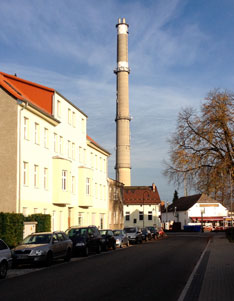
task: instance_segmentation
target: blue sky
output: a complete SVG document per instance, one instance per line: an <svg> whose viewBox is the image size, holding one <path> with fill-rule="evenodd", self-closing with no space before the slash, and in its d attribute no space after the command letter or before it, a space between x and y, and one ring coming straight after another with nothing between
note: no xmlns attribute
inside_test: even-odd
<svg viewBox="0 0 234 301"><path fill-rule="evenodd" d="M230 0L119 0L12 0L1 0L0 19L0 70L54 88L75 104L88 115L88 134L112 154L109 160L109 176L114 178L115 150L115 88L116 80L113 70L116 66L116 24L119 17L125 17L129 27L129 65L131 69L130 81L130 113L133 118L131 122L131 147L132 185L151 185L153 181L157 186L161 199L171 201L176 187L161 174L164 167L162 161L168 158L168 145L167 140L175 129L178 112L184 107L191 106L198 109L208 92L215 88L233 90L234 76L234 41L233 37L234 19L234 1ZM183 189L179 189L179 196L183 196Z"/></svg>

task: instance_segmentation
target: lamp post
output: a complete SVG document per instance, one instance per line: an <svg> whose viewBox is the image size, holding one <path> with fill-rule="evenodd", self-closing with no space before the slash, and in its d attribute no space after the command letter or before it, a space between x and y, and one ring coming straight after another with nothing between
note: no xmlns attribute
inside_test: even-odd
<svg viewBox="0 0 234 301"><path fill-rule="evenodd" d="M205 208L201 208L201 232L204 232L203 225L203 215L205 212Z"/></svg>
<svg viewBox="0 0 234 301"><path fill-rule="evenodd" d="M145 198L145 194L146 192L148 198L149 196L149 192L148 191L144 191L143 194L143 229L145 225L144 220L144 212Z"/></svg>

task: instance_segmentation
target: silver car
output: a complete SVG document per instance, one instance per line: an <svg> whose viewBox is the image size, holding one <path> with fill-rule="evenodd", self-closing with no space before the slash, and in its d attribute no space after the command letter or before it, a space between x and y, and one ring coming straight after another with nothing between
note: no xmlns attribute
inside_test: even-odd
<svg viewBox="0 0 234 301"><path fill-rule="evenodd" d="M51 265L54 259L58 259L62 258L66 261L70 261L72 251L72 247L73 243L64 232L45 232L41 233L35 233L28 236L24 239L20 245L13 249L13 265L16 266L19 264L30 263L37 263L42 262L46 264L47 266Z"/></svg>
<svg viewBox="0 0 234 301"><path fill-rule="evenodd" d="M5 242L1 239L0 240L0 277L1 279L6 277L7 273L7 270L11 267L12 259L12 255L11 251Z"/></svg>
<svg viewBox="0 0 234 301"><path fill-rule="evenodd" d="M116 246L120 247L121 249L123 246L124 245L129 246L129 240L127 235L124 230L113 230L114 236L116 240Z"/></svg>

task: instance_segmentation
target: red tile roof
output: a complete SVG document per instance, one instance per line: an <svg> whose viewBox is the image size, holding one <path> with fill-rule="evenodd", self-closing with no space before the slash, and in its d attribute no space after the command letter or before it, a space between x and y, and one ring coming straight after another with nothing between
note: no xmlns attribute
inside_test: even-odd
<svg viewBox="0 0 234 301"><path fill-rule="evenodd" d="M51 115L53 114L53 97L55 90L23 79L19 78L15 76L0 72L0 85L12 95L16 98L21 100L25 100L30 102L37 106L41 109L47 113Z"/></svg>
<svg viewBox="0 0 234 301"><path fill-rule="evenodd" d="M145 204L145 205L149 204L152 205L160 204L161 202L159 194L156 186L152 185L154 186L125 186L124 189L124 205L141 205Z"/></svg>

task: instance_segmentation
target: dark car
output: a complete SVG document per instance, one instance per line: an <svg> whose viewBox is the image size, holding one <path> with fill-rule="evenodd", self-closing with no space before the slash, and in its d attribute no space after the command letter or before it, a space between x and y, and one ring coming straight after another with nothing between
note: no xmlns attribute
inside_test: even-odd
<svg viewBox="0 0 234 301"><path fill-rule="evenodd" d="M142 234L139 228L137 227L128 227L124 228L125 233L126 232L130 243L136 243L134 244L141 243L142 243L143 239L142 238Z"/></svg>
<svg viewBox="0 0 234 301"><path fill-rule="evenodd" d="M151 231L146 228L142 228L141 230L142 234L142 239L145 241L151 240L152 238L152 236Z"/></svg>
<svg viewBox="0 0 234 301"><path fill-rule="evenodd" d="M99 253L101 252L101 236L99 230L94 226L89 226L87 227L72 227L67 230L66 229L66 233L72 241L73 243L73 252L76 254L83 254L84 256L88 256L90 252L94 252Z"/></svg>
<svg viewBox="0 0 234 301"><path fill-rule="evenodd" d="M102 250L106 251L111 248L114 250L116 249L116 239L115 239L113 231L109 229L103 229L105 230L100 230L101 238L102 236L101 240L102 246Z"/></svg>
<svg viewBox="0 0 234 301"><path fill-rule="evenodd" d="M150 226L146 228L151 232L152 238L157 239L159 237L159 233L156 227Z"/></svg>
<svg viewBox="0 0 234 301"><path fill-rule="evenodd" d="M50 232L35 233L28 236L24 239L20 245L13 249L13 265L16 266L19 264L30 263L37 263L44 262L47 266L51 265L54 259L63 259L66 261L70 261L72 248L72 242L65 233L60 231Z"/></svg>

